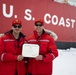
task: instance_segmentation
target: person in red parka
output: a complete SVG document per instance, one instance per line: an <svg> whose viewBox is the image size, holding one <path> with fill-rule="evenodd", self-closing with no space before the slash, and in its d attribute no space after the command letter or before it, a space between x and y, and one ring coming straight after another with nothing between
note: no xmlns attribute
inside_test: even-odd
<svg viewBox="0 0 76 75"><path fill-rule="evenodd" d="M14 20L12 24L12 29L9 31L4 34L6 35L3 35L0 39L0 75L26 75L27 71L26 64L24 60L24 57L22 55L22 45L25 43L27 43L27 41L24 34L22 33L21 32L22 26L22 22L19 20Z"/></svg>
<svg viewBox="0 0 76 75"><path fill-rule="evenodd" d="M31 44L38 44L40 48L39 51L39 55L35 58L29 58L28 63L28 69L29 75L52 75L53 64L53 60L58 56L58 51L55 43L53 37L46 33L44 29L44 25L42 20L39 20L35 21L35 27L34 34L29 37L28 39L28 43Z"/></svg>

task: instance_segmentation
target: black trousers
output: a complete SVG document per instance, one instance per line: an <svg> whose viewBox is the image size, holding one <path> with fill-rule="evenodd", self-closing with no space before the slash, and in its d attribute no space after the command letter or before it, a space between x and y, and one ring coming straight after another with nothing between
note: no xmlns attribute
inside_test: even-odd
<svg viewBox="0 0 76 75"><path fill-rule="evenodd" d="M33 75L29 73L28 73L27 75Z"/></svg>

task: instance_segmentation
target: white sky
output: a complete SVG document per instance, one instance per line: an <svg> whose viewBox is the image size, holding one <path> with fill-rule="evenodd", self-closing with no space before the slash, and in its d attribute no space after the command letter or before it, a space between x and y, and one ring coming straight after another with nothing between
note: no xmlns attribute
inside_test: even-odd
<svg viewBox="0 0 76 75"><path fill-rule="evenodd" d="M76 75L76 48L69 48L71 49L63 50L57 50L59 51L59 55L53 62L53 74L51 75Z"/></svg>

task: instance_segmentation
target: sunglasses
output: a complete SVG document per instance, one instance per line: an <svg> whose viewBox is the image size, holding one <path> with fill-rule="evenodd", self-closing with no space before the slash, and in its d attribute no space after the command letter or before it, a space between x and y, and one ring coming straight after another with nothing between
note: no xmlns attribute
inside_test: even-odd
<svg viewBox="0 0 76 75"><path fill-rule="evenodd" d="M41 28L42 24L35 24L35 26L40 26Z"/></svg>
<svg viewBox="0 0 76 75"><path fill-rule="evenodd" d="M17 27L17 25L12 26L15 28L21 28L23 26L19 25Z"/></svg>

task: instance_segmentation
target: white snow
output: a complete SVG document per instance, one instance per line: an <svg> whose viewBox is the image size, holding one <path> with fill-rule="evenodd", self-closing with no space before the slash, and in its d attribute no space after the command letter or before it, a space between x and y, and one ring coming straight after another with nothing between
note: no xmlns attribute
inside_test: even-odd
<svg viewBox="0 0 76 75"><path fill-rule="evenodd" d="M63 50L65 49L62 50L58 49L59 55L53 62L53 74L51 75L76 75L76 48L69 48L71 49Z"/></svg>

